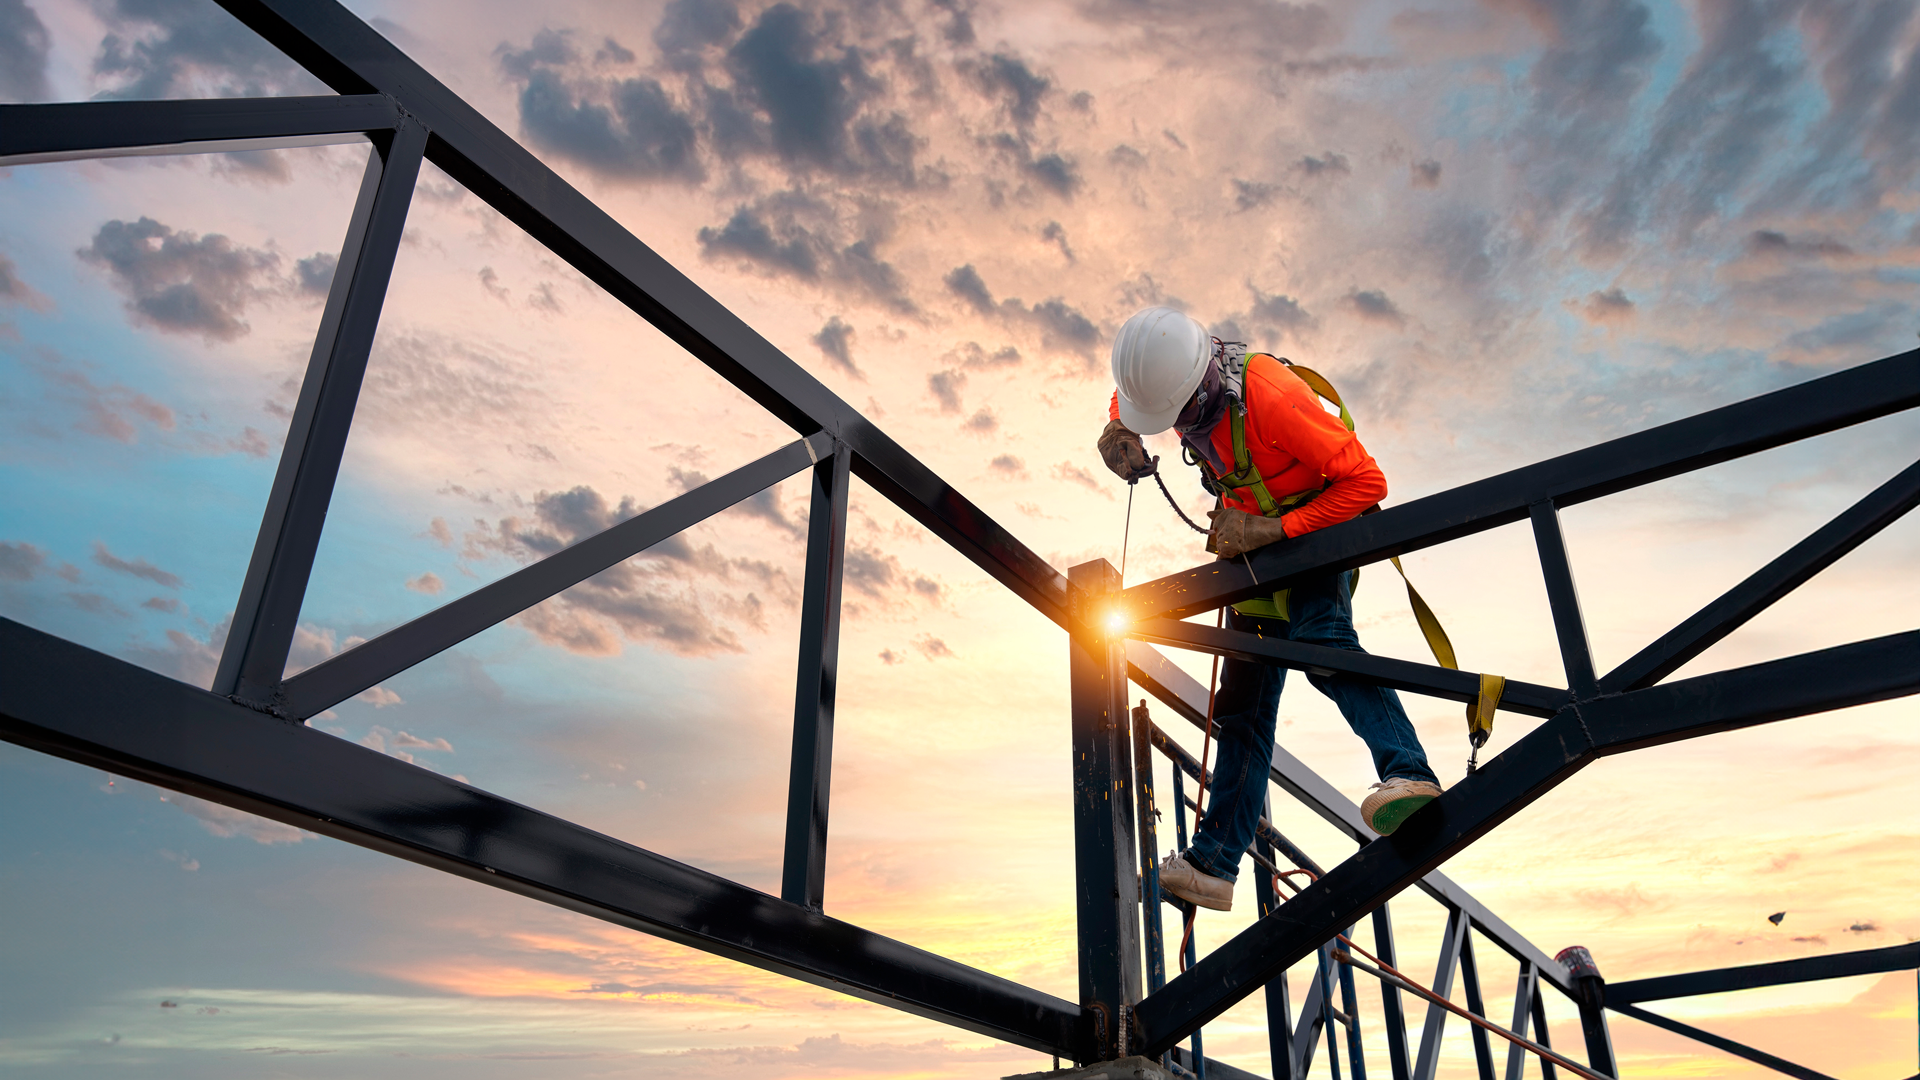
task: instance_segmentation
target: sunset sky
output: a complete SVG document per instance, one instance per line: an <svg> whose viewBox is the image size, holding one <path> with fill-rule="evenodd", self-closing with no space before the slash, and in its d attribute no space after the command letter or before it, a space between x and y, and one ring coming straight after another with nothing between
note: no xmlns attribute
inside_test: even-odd
<svg viewBox="0 0 1920 1080"><path fill-rule="evenodd" d="M1920 8L1913 0L1432 0L1416 2L762 0L351 0L349 6L1057 567L1121 557L1129 494L1099 463L1111 334L1140 305L1182 306L1219 333L1315 366L1344 393L1399 502L1915 346L1920 320ZM217 806L0 743L0 1067L15 1077L994 1077L1048 1067L1047 1058ZM0 169L0 614L203 687L218 659L368 148L357 145ZM432 166L423 169L291 660L303 668L792 440L793 433ZM313 726L763 890L778 890L807 503L796 478L314 719ZM1065 635L870 489L852 498L826 899L828 913L1071 999L1075 997ZM1444 868L1547 952L1583 943L1612 980L1898 944L1920 938L1920 703L1901 700L1615 757L1587 769ZM1569 510L1564 518L1598 663L1610 668L1920 456L1920 418L1902 415ZM0 101L327 93L207 0L0 0ZM1911 971L1655 1007L1845 1080L1893 1080L1916 1071L1916 984ZM1564 684L1529 532L1520 524L1406 558L1469 668ZM1681 671L1684 676L1914 628L1920 525L1903 521ZM1296 677L1282 704L1280 741L1357 801L1376 777L1336 710ZM1615 1017L1626 1077L1772 1076L1699 1044ZM1130 584L1207 557L1153 489L1140 490L1131 511ZM1365 571L1355 615L1373 652L1426 659L1402 591L1383 566ZM1442 780L1459 778L1468 752L1458 704L1405 699ZM1207 1028L1208 1054L1270 1075L1258 996ZM1393 904L1405 968L1430 975L1442 912L1412 891ZM1278 824L1327 864L1353 846L1276 792ZM1251 923L1250 874L1232 912L1199 919L1203 951ZM1515 965L1481 943L1492 1013L1509 1015ZM1473 1076L1471 1040L1452 1024L1441 1076ZM1370 1067L1386 1075L1376 992L1366 990ZM1550 994L1556 1045L1579 1045L1571 1006ZM1207 499L1177 465L1172 487L1192 515ZM1503 712L1489 754L1536 723Z"/></svg>

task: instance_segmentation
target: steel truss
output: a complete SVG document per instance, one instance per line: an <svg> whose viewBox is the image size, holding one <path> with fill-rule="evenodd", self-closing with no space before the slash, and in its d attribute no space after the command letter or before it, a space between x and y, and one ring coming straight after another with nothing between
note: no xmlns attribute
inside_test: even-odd
<svg viewBox="0 0 1920 1080"><path fill-rule="evenodd" d="M1665 677L1920 502L1920 464L1908 469L1610 673L1595 672L1558 520L1559 509L1920 405L1920 351L1902 354L1414 501L1224 563L1212 563L1122 591L1111 568L1097 561L1063 575L356 16L332 0L218 0L340 96L0 106L0 166L103 156L211 152L370 139L368 163L212 693L199 690L9 620L0 619L0 738L282 821L797 978L1078 1062L1146 1052L1190 1073L1247 1076L1200 1053L1201 1025L1256 990L1266 989L1276 1078L1304 1077L1321 1033L1337 1076L1336 1025L1347 1028L1349 1068L1365 1080L1351 967L1333 960L1333 938L1370 918L1380 959L1397 964L1386 902L1412 884L1450 912L1433 987L1444 995L1458 971L1472 1013L1485 1017L1472 941L1476 932L1520 963L1512 1032L1546 1038L1541 989L1563 992L1580 1007L1591 1069L1615 1073L1602 1007L1682 1030L1637 1003L1674 994L1915 966L1901 949L1612 985L1549 958L1435 867L1599 756L1920 692L1920 631L1674 682ZM288 679L284 669L421 162L433 163L791 427L799 441ZM812 485L784 870L776 898L304 726L308 718L805 469ZM1071 1003L833 919L822 912L847 488L856 475L1069 634L1081 1001ZM1499 707L1546 720L1384 840L1366 829L1355 806L1284 749L1276 749L1272 782L1362 846L1326 871L1265 822L1254 854L1313 870L1318 879L1284 900L1266 873L1257 891L1261 921L1168 980L1156 873L1151 754L1173 759L1175 827L1185 841L1184 779L1200 767L1127 699L1131 681L1189 723L1206 724L1205 692L1151 643L1345 677L1460 702L1478 695L1477 677L1428 665L1259 638L1179 621L1310 576L1360 566L1522 520L1531 520L1568 682L1564 689L1509 681ZM1446 1013L1432 1006L1414 1048L1398 989L1382 995L1394 1080L1431 1080ZM1295 1020L1283 973L1311 954L1317 977ZM1820 1075L1690 1028L1684 1032L1801 1077ZM1494 1077L1487 1036L1474 1029L1481 1078ZM1124 636L1100 629L1114 610L1131 620ZM1520 1080L1519 1050L1507 1058L1506 1080Z"/></svg>

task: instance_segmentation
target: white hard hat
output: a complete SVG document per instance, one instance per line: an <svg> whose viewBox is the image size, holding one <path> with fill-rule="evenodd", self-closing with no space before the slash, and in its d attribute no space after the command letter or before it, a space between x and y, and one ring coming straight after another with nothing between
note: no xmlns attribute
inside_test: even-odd
<svg viewBox="0 0 1920 1080"><path fill-rule="evenodd" d="M1170 428L1205 376L1212 356L1211 337L1200 323L1183 313L1166 307L1149 307L1131 316L1119 331L1113 344L1111 366L1118 392L1120 420L1128 429L1145 436Z"/></svg>

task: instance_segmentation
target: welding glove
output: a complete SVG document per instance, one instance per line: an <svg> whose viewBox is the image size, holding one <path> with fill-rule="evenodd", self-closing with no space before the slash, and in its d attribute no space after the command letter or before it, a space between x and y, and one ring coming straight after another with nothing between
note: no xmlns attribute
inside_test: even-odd
<svg viewBox="0 0 1920 1080"><path fill-rule="evenodd" d="M1224 559L1230 559L1286 538L1280 518L1255 515L1238 509L1224 508L1208 512L1213 524L1209 536L1208 549Z"/></svg>
<svg viewBox="0 0 1920 1080"><path fill-rule="evenodd" d="M1109 422L1097 441L1097 447L1107 467L1122 479L1131 483L1154 472L1154 466L1145 449L1140 436L1127 428L1120 420L1114 419Z"/></svg>

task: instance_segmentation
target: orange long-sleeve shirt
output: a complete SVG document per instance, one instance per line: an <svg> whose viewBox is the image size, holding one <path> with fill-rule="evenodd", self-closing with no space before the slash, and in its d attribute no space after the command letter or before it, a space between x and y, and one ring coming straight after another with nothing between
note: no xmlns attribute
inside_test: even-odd
<svg viewBox="0 0 1920 1080"><path fill-rule="evenodd" d="M1275 500L1327 485L1322 495L1280 517L1284 532L1290 538L1350 519L1385 498L1388 488L1382 470L1340 418L1325 411L1318 396L1293 371L1268 354L1249 355L1243 390L1246 411L1245 434L1249 454ZM1233 449L1230 424L1225 415L1207 436L1217 461L1232 469ZM1226 506L1257 514L1261 512L1250 488L1238 488L1224 498ZM1110 403L1110 418L1119 419L1117 390Z"/></svg>

